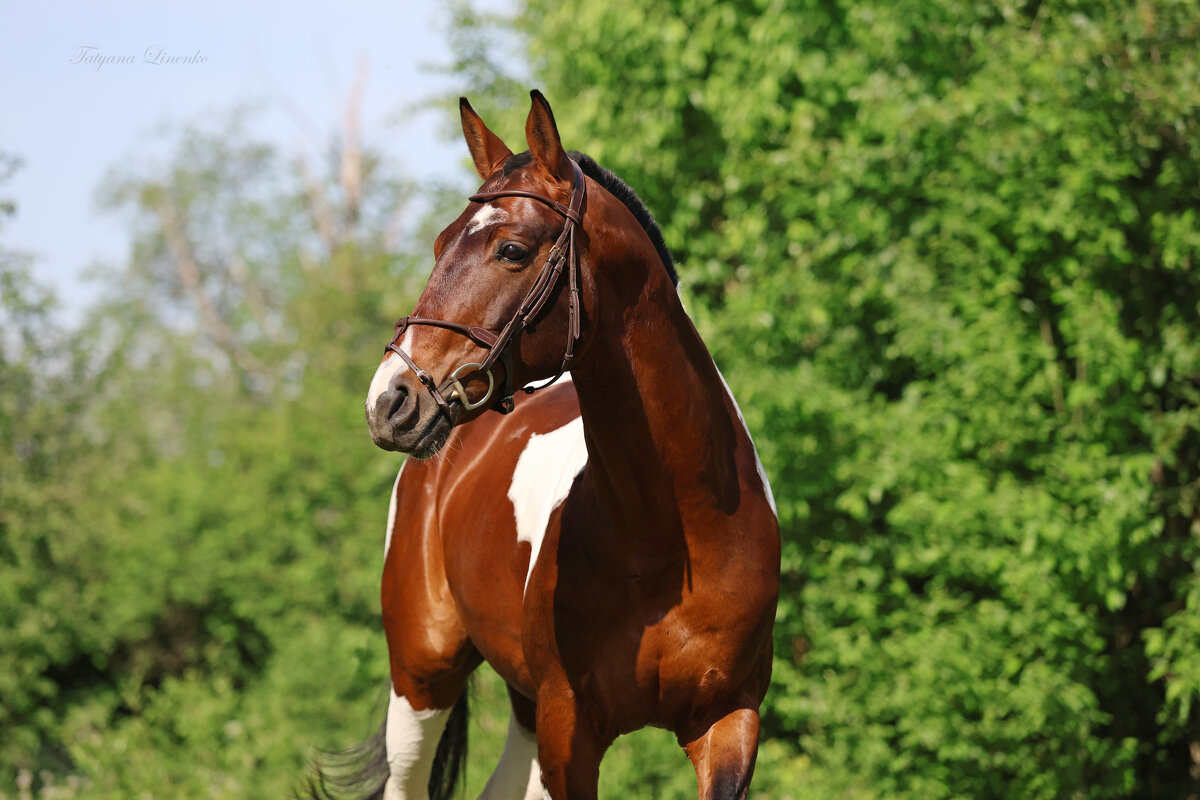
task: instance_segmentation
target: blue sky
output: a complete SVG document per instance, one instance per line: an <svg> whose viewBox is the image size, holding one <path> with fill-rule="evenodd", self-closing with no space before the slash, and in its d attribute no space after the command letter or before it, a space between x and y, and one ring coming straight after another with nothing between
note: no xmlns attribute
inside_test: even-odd
<svg viewBox="0 0 1200 800"><path fill-rule="evenodd" d="M96 291L80 277L92 263L122 263L129 243L121 219L97 212L93 198L106 171L128 159L153 158L163 128L214 118L241 103L266 102L256 117L255 134L290 152L314 149L316 136L303 128L280 100L287 96L325 134L337 126L358 57L367 59L370 73L364 100L364 129L404 173L417 177L465 178L463 144L442 139L447 114L404 112L414 102L451 86L427 67L450 62L444 4L424 3L233 2L137 3L126 0L98 3L0 1L0 150L22 156L26 165L2 191L18 203L18 214L2 230L5 245L35 254L35 275L55 288L69 318L75 316ZM147 63L187 56L192 63ZM504 7L502 0L480 4L490 8Z"/></svg>

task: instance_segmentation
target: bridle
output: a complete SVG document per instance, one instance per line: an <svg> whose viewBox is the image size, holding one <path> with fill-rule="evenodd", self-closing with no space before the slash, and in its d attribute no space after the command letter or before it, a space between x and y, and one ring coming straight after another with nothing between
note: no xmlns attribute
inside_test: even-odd
<svg viewBox="0 0 1200 800"><path fill-rule="evenodd" d="M581 335L580 314L579 265L575 231L581 223L586 191L584 175L576 162L568 158L574 173L574 186L567 206L541 194L520 190L505 190L473 194L467 199L474 203L486 203L502 197L523 197L543 203L565 218L564 227L533 284L513 316L498 334L478 326L469 326L453 321L408 316L397 320L393 339L385 348L401 357L429 392L440 409L449 414L449 402L457 397L467 411L482 407L494 394L495 382L492 370L498 360L505 366L505 383L499 399L491 408L505 415L513 409L513 364L509 349L517 334L532 326L539 317L558 284L565 265L568 278L569 330L564 356L556 375L542 385L520 387L527 395L552 385L566 372L575 356L575 347ZM416 325L438 327L460 334L489 351L483 361L460 364L440 386L429 373L420 368L398 343L408 327ZM461 382L461 375L479 371L487 376L488 390L482 399L472 402Z"/></svg>

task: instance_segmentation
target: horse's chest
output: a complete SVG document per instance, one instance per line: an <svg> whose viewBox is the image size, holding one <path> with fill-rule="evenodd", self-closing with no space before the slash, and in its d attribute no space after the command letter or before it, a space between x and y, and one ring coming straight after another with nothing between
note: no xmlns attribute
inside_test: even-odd
<svg viewBox="0 0 1200 800"><path fill-rule="evenodd" d="M611 547L611 539L595 519L604 516L589 505L586 493L577 497L573 495L554 515L525 595L524 649L534 676L563 675L575 690L594 697L623 697L622 707L610 709L614 718L637 717L613 724L620 728L660 722L660 714L690 703L697 678L713 665L703 654L711 629L703 604L688 586L693 577L686 552L641 555ZM581 536L575 525L589 524L589 536Z"/></svg>
<svg viewBox="0 0 1200 800"><path fill-rule="evenodd" d="M659 721L659 716L693 703L697 689L720 683L737 670L716 653L741 650L737 643L716 640L732 628L715 618L733 610L728 602L714 603L715 574L730 566L689 556L685 521L669 515L652 531L645 520L618 522L598 498L587 463L582 421L577 418L559 428L532 436L520 455L507 495L514 508L517 547L529 543L529 562L523 578L522 649L535 685L556 675L566 679L575 690L598 697L627 698L627 707L610 709L615 718L649 713L651 718L614 722L619 727Z"/></svg>
<svg viewBox="0 0 1200 800"><path fill-rule="evenodd" d="M598 574L589 575L582 560L570 555L560 560L556 590L532 583L526 598L525 653L536 685L569 685L597 723L615 736L648 725L671 728L707 698L725 696L741 671L728 656L742 648L729 641L707 613L712 610L687 590L686 566L681 563L636 576L600 578ZM543 559L552 551L543 549Z"/></svg>

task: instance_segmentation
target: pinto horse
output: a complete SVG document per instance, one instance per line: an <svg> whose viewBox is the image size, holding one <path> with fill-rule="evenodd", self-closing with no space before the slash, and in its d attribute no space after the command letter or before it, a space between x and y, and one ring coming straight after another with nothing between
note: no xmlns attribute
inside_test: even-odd
<svg viewBox="0 0 1200 800"><path fill-rule="evenodd" d="M780 558L778 523L770 487L734 399L680 302L672 260L649 211L625 184L584 155L564 152L548 102L536 90L525 128L529 151L515 156L462 99L462 130L483 185L459 217L436 237L434 270L411 316L402 319L371 384L366 406L369 429L378 447L412 454L397 477L389 518L381 597L393 688L381 737L380 780L363 793L390 799L446 796L465 732L465 690L469 675L485 659L507 683L512 713L506 746L482 798L595 799L600 759L616 736L650 725L673 730L697 772L700 799L745 798L757 753L760 705L769 683ZM539 392L513 403L513 388Z"/></svg>

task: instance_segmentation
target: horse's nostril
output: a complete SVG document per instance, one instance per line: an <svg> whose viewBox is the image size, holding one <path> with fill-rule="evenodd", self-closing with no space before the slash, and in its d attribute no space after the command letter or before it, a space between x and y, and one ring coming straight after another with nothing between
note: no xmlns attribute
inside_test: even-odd
<svg viewBox="0 0 1200 800"><path fill-rule="evenodd" d="M416 416L417 406L415 394L407 387L401 384L393 387L382 397L382 402L386 403L386 410L385 419L395 428L411 427Z"/></svg>

